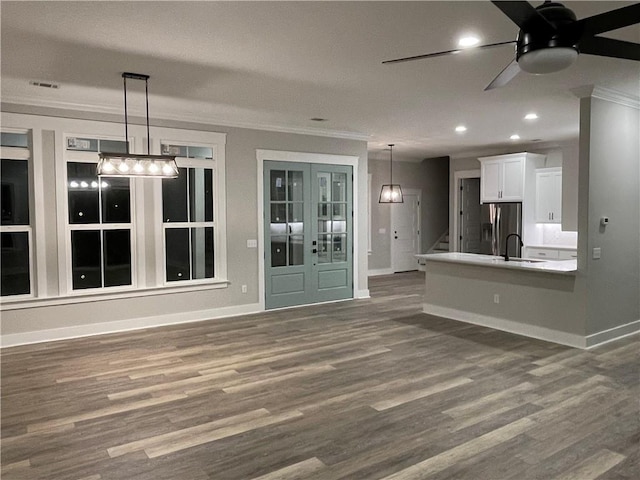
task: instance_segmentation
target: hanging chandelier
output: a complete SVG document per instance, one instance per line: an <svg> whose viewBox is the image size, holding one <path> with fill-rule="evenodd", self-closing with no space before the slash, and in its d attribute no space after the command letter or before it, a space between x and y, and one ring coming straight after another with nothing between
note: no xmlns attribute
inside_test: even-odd
<svg viewBox="0 0 640 480"><path fill-rule="evenodd" d="M389 184L383 184L379 198L379 203L403 203L403 196L401 186L398 184L393 184L392 177L392 151L395 144L389 144L390 150L390 180Z"/></svg>
<svg viewBox="0 0 640 480"><path fill-rule="evenodd" d="M109 177L140 177L163 178L176 178L179 174L175 156L159 155L150 155L149 113L148 90L148 75L125 72L122 74L124 87L125 140L127 153L120 153L100 152L97 170L98 176ZM146 119L147 135L147 154L129 154L127 98L127 79L140 80L145 80Z"/></svg>

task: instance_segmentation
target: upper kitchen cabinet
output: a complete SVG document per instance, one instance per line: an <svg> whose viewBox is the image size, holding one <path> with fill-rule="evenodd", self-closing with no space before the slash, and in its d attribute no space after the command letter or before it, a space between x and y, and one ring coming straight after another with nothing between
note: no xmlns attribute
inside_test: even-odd
<svg viewBox="0 0 640 480"><path fill-rule="evenodd" d="M536 223L561 223L562 219L562 168L545 168L536 170Z"/></svg>
<svg viewBox="0 0 640 480"><path fill-rule="evenodd" d="M521 153L478 158L481 163L481 203L512 202L523 202L525 197L526 181L527 172L544 160L544 156L523 152Z"/></svg>

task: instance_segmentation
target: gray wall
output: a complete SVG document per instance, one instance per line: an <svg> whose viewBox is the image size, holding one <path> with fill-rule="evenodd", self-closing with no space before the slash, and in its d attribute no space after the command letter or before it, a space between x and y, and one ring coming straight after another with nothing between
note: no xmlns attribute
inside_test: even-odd
<svg viewBox="0 0 640 480"><path fill-rule="evenodd" d="M581 189L580 206L579 239L587 239L578 246L586 262L588 276L588 303L587 332L591 334L640 320L640 109L591 97L581 99L581 144L580 165ZM592 252L595 247L602 249L601 259L592 259ZM603 216L609 216L610 222L608 226L602 227L599 220Z"/></svg>
<svg viewBox="0 0 640 480"><path fill-rule="evenodd" d="M355 228L361 232L358 256L360 271L356 272L360 291L367 291L367 239L368 219L366 214L367 194L367 145L364 141L264 131L180 122L155 120L152 125L168 127L227 133L226 154L227 258L229 287L219 289L80 303L2 311L2 335L125 320L132 318L150 318L163 315L179 316L189 312L203 312L258 303L258 277L259 273L258 250L246 248L246 240L259 238L257 218L258 202L263 200L257 198L257 170L256 149L265 149L358 156L360 160L359 177L359 202L362 210L356 214ZM55 216L53 182L45 183L45 194L51 203L35 208L48 208L45 220L48 229L46 241L49 290L54 292L57 287L57 276ZM121 122L120 116L3 104L1 111L115 122ZM45 131L43 135L43 154L45 175L53 173L53 134ZM242 284L248 285L248 294L241 294ZM131 119L130 123L142 123L143 119Z"/></svg>
<svg viewBox="0 0 640 480"><path fill-rule="evenodd" d="M422 238L421 253L426 253L448 228L449 207L448 203L449 193L448 187L449 167L449 157L438 157L424 160L418 163L397 161L393 161L393 182L400 184L403 189L420 189L422 193L421 214L421 234ZM369 159L369 173L372 174L371 193L372 224L371 228L372 242L372 251L369 257L369 270L379 270L391 268L391 259L390 228L392 204L379 204L378 199L380 191L382 185L389 182L389 159L381 160ZM380 229L384 229L384 233L380 233Z"/></svg>

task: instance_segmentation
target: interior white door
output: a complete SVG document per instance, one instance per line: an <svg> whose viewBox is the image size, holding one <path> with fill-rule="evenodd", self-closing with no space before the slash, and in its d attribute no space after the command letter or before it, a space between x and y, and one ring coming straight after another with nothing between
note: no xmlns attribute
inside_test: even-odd
<svg viewBox="0 0 640 480"><path fill-rule="evenodd" d="M403 192L404 202L390 205L391 209L391 246L392 268L394 272L412 271L418 269L418 264L415 255L420 253L420 191L407 190Z"/></svg>

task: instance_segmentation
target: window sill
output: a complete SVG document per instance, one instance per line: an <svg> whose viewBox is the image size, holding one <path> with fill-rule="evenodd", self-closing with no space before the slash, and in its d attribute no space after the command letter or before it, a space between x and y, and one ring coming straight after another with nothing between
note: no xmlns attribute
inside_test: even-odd
<svg viewBox="0 0 640 480"><path fill-rule="evenodd" d="M53 306L101 301L143 297L176 293L180 293L227 288L230 283L228 280L219 280L211 283L186 285L182 286L167 286L144 288L115 292L105 292L78 293L64 296L52 297L12 299L4 299L0 300L0 311L24 309L38 307Z"/></svg>

